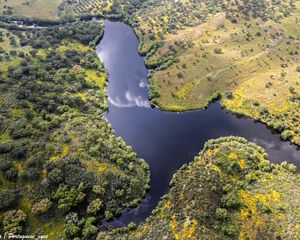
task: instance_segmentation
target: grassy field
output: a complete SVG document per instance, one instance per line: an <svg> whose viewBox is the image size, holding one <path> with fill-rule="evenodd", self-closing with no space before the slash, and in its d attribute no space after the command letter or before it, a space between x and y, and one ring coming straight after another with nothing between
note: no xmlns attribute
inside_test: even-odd
<svg viewBox="0 0 300 240"><path fill-rule="evenodd" d="M162 199L149 218L142 224L136 227L130 225L128 228L116 230L112 233L102 232L98 234L98 240L141 239L173 239L177 240L194 239L277 239L300 239L300 219L299 212L300 202L299 187L300 179L298 174L294 173L294 167L285 163L278 165L270 164L263 149L252 143L247 142L244 138L228 137L207 141L203 151L187 166L182 167L174 176L171 182L169 192Z"/></svg>
<svg viewBox="0 0 300 240"><path fill-rule="evenodd" d="M4 15L12 15L23 16L27 17L38 18L57 19L58 17L58 7L62 0L10 0L8 1L4 0L0 0L0 6L1 14Z"/></svg>

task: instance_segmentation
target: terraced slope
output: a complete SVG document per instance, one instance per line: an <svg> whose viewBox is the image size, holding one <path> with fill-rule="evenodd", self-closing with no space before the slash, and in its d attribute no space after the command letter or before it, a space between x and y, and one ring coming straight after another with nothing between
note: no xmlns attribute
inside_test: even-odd
<svg viewBox="0 0 300 240"><path fill-rule="evenodd" d="M300 216L298 210L300 206L299 175L294 173L295 167L287 164L275 165L266 160L267 156L263 149L252 143L248 142L244 139L236 137L227 137L208 141L200 154L188 165L181 168L174 176L170 184L169 193L165 195L150 217L138 227L131 225L127 228L115 230L109 234L105 232L100 232L97 239L101 240L120 239L300 239Z"/></svg>

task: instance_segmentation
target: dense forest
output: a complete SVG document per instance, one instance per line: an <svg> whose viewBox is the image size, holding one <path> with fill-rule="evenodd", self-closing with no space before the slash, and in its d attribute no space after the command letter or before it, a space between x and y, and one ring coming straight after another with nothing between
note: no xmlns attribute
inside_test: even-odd
<svg viewBox="0 0 300 240"><path fill-rule="evenodd" d="M107 120L99 115L107 110L105 90L106 74L94 51L95 45L103 35L102 26L99 22L77 22L70 24L46 28L22 29L17 27L13 30L1 29L1 39L2 43L1 54L0 104L1 108L0 141L0 163L1 175L0 209L3 220L1 231L13 234L40 233L56 236L62 231L61 237L68 239L76 236L82 239L90 239L97 231L97 219L110 219L126 207L135 206L143 197L148 187L149 175L148 166L142 159L138 159L130 147L125 145L123 140L115 137L112 129Z"/></svg>

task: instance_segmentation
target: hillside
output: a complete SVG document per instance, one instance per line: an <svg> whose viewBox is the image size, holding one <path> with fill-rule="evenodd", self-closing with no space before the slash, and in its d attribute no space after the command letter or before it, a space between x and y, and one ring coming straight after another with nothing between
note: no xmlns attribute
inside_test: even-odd
<svg viewBox="0 0 300 240"><path fill-rule="evenodd" d="M165 109L181 111L205 107L213 99L220 97L224 107L234 112L246 115L264 122L281 132L284 139L288 139L295 143L300 143L299 129L300 125L299 99L300 89L299 81L300 77L299 43L300 29L300 1L260 1L259 4L255 1L218 2L202 1L146 1L139 10L132 14L141 43L140 49L146 56L146 63L149 68L153 68L150 78L151 88L150 95L152 102Z"/></svg>
<svg viewBox="0 0 300 240"><path fill-rule="evenodd" d="M97 239L101 240L120 239L261 239L300 239L300 216L298 210L300 206L299 175L294 173L295 167L284 163L280 165L275 165L266 160L267 156L263 149L252 143L248 142L244 139L236 137L226 137L208 141L199 155L188 165L181 168L174 176L170 184L170 189L147 220L138 227L131 225L127 228L114 230L108 236L107 232L100 232Z"/></svg>

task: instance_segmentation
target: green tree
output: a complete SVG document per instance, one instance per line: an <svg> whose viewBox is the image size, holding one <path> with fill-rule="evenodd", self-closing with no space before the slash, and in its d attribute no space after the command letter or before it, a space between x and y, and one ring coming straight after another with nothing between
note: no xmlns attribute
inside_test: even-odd
<svg viewBox="0 0 300 240"><path fill-rule="evenodd" d="M72 207L75 207L85 199L86 194L81 191L83 187L81 183L78 187L79 188L71 187L70 187L66 185L60 185L54 196L54 200L58 200L58 209L64 213L66 213L70 211Z"/></svg>
<svg viewBox="0 0 300 240"><path fill-rule="evenodd" d="M34 205L33 205L32 209L32 213L35 215L40 216L45 214L51 209L53 205L51 201L47 198L45 198L43 199Z"/></svg>
<svg viewBox="0 0 300 240"><path fill-rule="evenodd" d="M4 233L16 234L20 234L24 233L24 227L26 223L26 219L27 219L26 213L21 210L11 210L4 213L3 223L3 227Z"/></svg>
<svg viewBox="0 0 300 240"><path fill-rule="evenodd" d="M87 208L87 213L90 214L95 214L101 209L103 205L102 201L98 198L94 200L90 202L90 203Z"/></svg>

